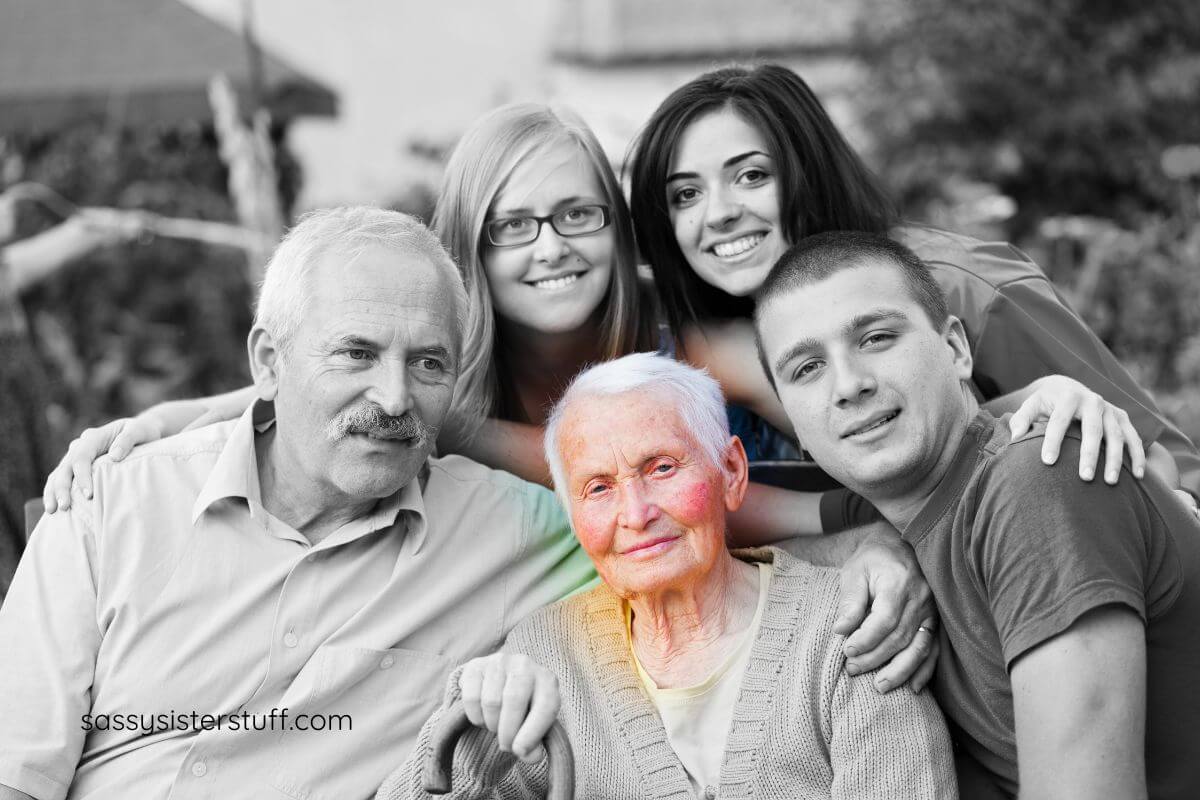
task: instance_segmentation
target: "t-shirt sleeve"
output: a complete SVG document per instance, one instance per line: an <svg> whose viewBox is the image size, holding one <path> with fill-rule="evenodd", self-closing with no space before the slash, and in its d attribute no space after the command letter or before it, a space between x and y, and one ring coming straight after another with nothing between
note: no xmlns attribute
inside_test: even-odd
<svg viewBox="0 0 1200 800"><path fill-rule="evenodd" d="M819 511L823 533L833 533L883 520L882 516L875 507L859 495L848 489L843 488L823 492L819 502Z"/></svg>
<svg viewBox="0 0 1200 800"><path fill-rule="evenodd" d="M1076 379L1128 413L1132 423L1146 443L1157 441L1174 455L1185 485L1194 490L1200 488L1200 453L1181 431L1169 422L1146 391L1139 385L1083 321L1062 301L1048 281L1038 276L1010 282L1001 287L988 307L974 350L976 383L987 396L1015 391L1046 375L1061 374Z"/></svg>
<svg viewBox="0 0 1200 800"><path fill-rule="evenodd" d="M91 518L93 506L77 495L70 511L44 516L31 537L0 612L0 783L39 798L65 798L84 746L83 716L89 712L96 660L101 641L96 612L96 545Z"/></svg>
<svg viewBox="0 0 1200 800"><path fill-rule="evenodd" d="M1146 620L1146 591L1151 559L1153 514L1139 482L1125 469L1116 486L1079 480L1073 465L1078 462L1079 442L1073 434L1065 440L1058 464L1049 467L1040 462L1041 436L1030 436L1008 447L981 481L974 519L962 545L969 549L966 562L974 564L998 631L1007 667L1024 652L1065 631L1086 612L1113 603L1126 605Z"/></svg>

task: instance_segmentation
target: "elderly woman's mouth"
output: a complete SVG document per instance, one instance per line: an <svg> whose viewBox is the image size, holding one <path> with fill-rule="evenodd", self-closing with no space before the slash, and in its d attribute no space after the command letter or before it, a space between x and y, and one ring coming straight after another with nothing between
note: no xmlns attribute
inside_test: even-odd
<svg viewBox="0 0 1200 800"><path fill-rule="evenodd" d="M633 546L623 551L622 555L638 557L646 557L658 554L667 549L675 542L679 540L680 536L663 536L645 540L637 543Z"/></svg>

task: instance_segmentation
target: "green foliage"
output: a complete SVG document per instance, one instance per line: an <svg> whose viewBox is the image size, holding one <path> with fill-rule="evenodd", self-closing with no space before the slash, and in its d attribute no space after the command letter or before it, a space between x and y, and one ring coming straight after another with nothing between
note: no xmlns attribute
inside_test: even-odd
<svg viewBox="0 0 1200 800"><path fill-rule="evenodd" d="M1022 233L1047 214L1064 213L1106 216L1127 224L1144 211L1166 212L1174 207L1176 192L1158 164L1165 147L1181 142L1200 142L1200 5L1193 0L1099 0L865 0L860 41L864 58L870 66L870 127L879 136L879 153L888 174L911 202L936 194L938 181L948 174L963 174L995 184L1018 204L1017 233Z"/></svg>
<svg viewBox="0 0 1200 800"><path fill-rule="evenodd" d="M252 298L241 251L167 239L149 241L97 251L52 277L22 299L34 329L34 340L52 380L54 453L85 426L136 412L167 398L202 396L249 383L244 347ZM76 204L147 210L174 217L234 222L234 213L225 191L226 174L210 129L201 126L140 130L111 130L89 122L46 137L15 141L24 163L22 179L44 183ZM58 221L56 216L44 213L21 221L25 236Z"/></svg>
<svg viewBox="0 0 1200 800"><path fill-rule="evenodd" d="M1172 146L1200 142L1200 4L1192 0L998 0L863 0L859 42L869 74L863 99L881 173L896 190L907 217L923 218L963 204L962 187L989 187L1015 201L1016 212L1001 233L1035 255L1101 337L1194 439L1200 439L1200 274L1199 184L1164 171L1164 152ZM1067 229L1084 214L1083 233L1063 234L1044 221L1066 217Z"/></svg>

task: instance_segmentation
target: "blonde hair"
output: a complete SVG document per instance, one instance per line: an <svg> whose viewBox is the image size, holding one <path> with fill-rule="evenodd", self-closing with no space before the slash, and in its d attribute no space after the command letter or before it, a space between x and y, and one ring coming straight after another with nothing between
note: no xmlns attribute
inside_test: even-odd
<svg viewBox="0 0 1200 800"><path fill-rule="evenodd" d="M600 357L607 360L641 349L654 349L652 319L638 284L632 224L620 184L594 133L573 111L537 104L509 104L493 110L477 120L459 140L447 164L431 225L459 265L470 301L464 346L464 361L452 410L457 425L500 412L507 378L496 367L497 326L482 257L484 223L495 198L517 166L563 142L576 144L593 165L611 214L615 243L612 277L601 322Z"/></svg>

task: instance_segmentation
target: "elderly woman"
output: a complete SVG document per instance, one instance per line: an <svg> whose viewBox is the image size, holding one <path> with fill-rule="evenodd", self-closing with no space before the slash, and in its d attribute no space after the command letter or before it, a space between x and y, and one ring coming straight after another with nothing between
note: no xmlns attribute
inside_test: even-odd
<svg viewBox="0 0 1200 800"><path fill-rule="evenodd" d="M933 698L903 689L879 695L868 675L849 676L838 638L832 632L838 593L838 573L806 564L775 548L730 553L725 547L726 515L741 504L747 483L747 460L740 440L729 435L720 388L707 374L659 355L635 354L592 368L578 376L551 413L546 439L548 461L580 542L596 566L604 585L533 614L514 629L498 654L469 662L451 676L443 708L424 727L415 754L380 787L379 798L426 797L419 778L432 729L451 703L461 698L473 724L455 751L452 797L541 797L547 790L547 767L538 742L557 716L575 747L576 791L580 798L639 798L956 797L948 735Z"/></svg>

